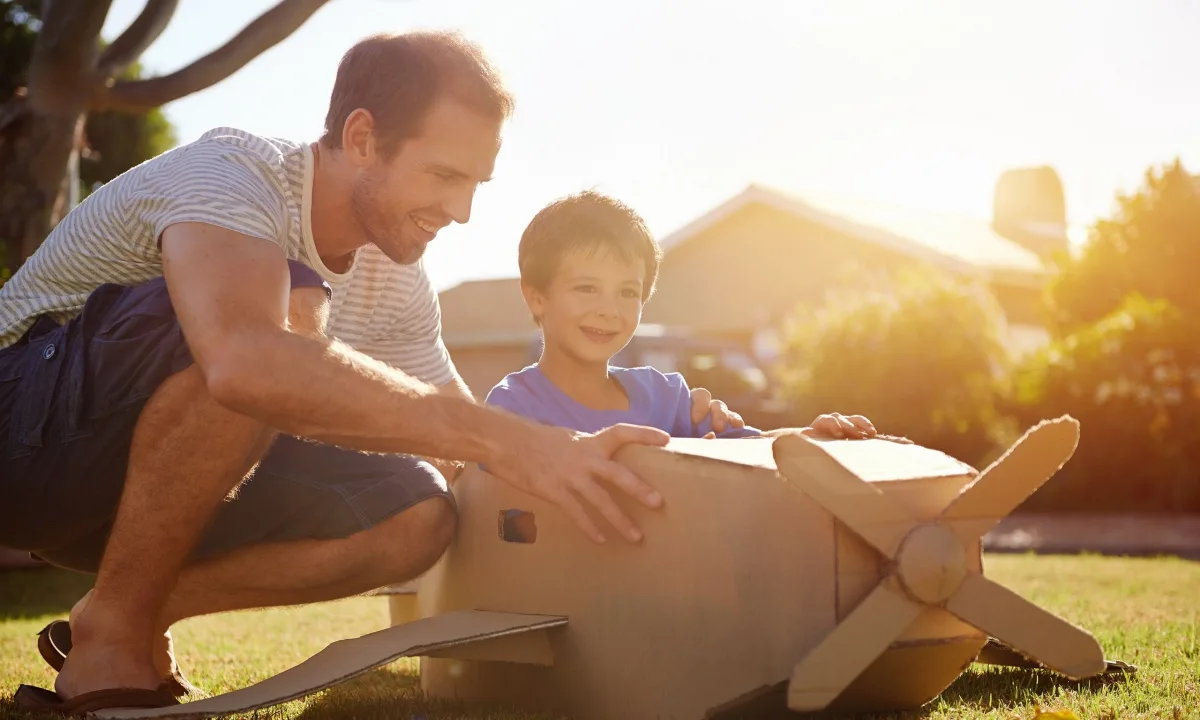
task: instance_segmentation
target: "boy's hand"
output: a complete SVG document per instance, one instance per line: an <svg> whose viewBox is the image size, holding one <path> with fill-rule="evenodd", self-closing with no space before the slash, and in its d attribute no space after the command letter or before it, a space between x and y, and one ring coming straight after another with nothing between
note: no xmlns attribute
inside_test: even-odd
<svg viewBox="0 0 1200 720"><path fill-rule="evenodd" d="M528 434L528 443L522 448L515 448L503 464L492 464L492 472L518 488L558 505L585 534L597 543L607 542L604 535L584 510L584 501L592 506L631 542L638 542L643 538L640 529L618 507L601 483L612 485L653 509L662 505L661 495L627 468L611 458L624 445L632 443L662 446L667 444L671 436L659 429L622 424L613 426L594 434L583 434L545 425Z"/></svg>
<svg viewBox="0 0 1200 720"><path fill-rule="evenodd" d="M737 413L728 409L723 401L713 399L711 394L706 388L695 388L690 391L692 403L692 424L698 424L711 413L714 433L724 431L729 428L742 428L746 426L742 417Z"/></svg>
<svg viewBox="0 0 1200 720"><path fill-rule="evenodd" d="M871 422L865 417L860 415L846 416L836 413L820 415L809 426L804 434L816 437L841 438L856 438L860 439L874 437L878 434Z"/></svg>

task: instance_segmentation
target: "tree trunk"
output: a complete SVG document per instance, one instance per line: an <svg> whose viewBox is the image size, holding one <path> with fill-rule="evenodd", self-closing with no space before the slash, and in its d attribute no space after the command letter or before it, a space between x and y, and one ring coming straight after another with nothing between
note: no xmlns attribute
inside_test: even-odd
<svg viewBox="0 0 1200 720"><path fill-rule="evenodd" d="M5 243L5 266L14 273L65 213L64 177L92 95L100 80L95 73L98 37L112 0L57 0L45 4L42 22L28 70L28 89L0 107L0 237Z"/></svg>
<svg viewBox="0 0 1200 720"><path fill-rule="evenodd" d="M75 146L77 134L84 118L83 101L76 112L58 113L39 113L22 99L15 99L12 103L20 103L20 108L6 108L16 115L0 132L0 237L4 242L4 266L14 273L29 255L33 253L66 211L67 195L63 175Z"/></svg>
<svg viewBox="0 0 1200 720"><path fill-rule="evenodd" d="M113 83L110 74L131 63L161 34L178 4L177 0L148 0L144 11L102 56L97 57L97 41L112 0L56 0L47 3L30 65L28 92L0 105L0 242L4 245L2 263L14 273L64 215L69 194L64 177L89 110L113 108L144 112L218 83L294 32L329 0L280 0L223 46L168 76Z"/></svg>

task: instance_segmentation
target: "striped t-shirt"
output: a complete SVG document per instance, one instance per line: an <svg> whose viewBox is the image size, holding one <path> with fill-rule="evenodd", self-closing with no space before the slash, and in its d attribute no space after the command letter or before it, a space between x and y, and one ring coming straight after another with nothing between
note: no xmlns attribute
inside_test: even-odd
<svg viewBox="0 0 1200 720"><path fill-rule="evenodd" d="M66 216L16 274L0 288L0 349L14 343L31 327L38 315L45 314L62 323L79 313L90 293L103 282L135 285L163 274L158 239L167 225L190 221L213 224L278 244L287 258L298 260L318 272L333 288L329 333L354 348L426 382L440 386L452 380L453 367L441 337L439 302L421 262L406 266L391 261L372 244L360 248L350 269L339 275L325 267L314 247L310 221L314 160L309 144L257 136L232 128L216 128L190 144L179 146L130 170L101 187Z"/></svg>

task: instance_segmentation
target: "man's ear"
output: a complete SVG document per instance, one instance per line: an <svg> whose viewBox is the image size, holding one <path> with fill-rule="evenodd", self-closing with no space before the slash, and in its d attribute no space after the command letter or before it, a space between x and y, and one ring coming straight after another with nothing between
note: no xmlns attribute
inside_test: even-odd
<svg viewBox="0 0 1200 720"><path fill-rule="evenodd" d="M540 325L545 303L545 298L542 292L523 281L521 284L521 291L527 306L536 324Z"/></svg>
<svg viewBox="0 0 1200 720"><path fill-rule="evenodd" d="M365 166L372 163L378 150L373 116L369 111L360 108L351 112L344 123L342 142L343 153L356 165Z"/></svg>

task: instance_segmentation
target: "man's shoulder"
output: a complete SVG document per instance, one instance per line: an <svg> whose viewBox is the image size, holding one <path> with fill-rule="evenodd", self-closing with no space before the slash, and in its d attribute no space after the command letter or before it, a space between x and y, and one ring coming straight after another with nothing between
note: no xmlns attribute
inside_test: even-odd
<svg viewBox="0 0 1200 720"><path fill-rule="evenodd" d="M304 154L306 143L272 136L261 135L233 127L223 126L210 129L191 142L179 148L189 151L212 149L224 154L233 152L245 159L256 161L270 167L284 171L301 167L300 161Z"/></svg>

